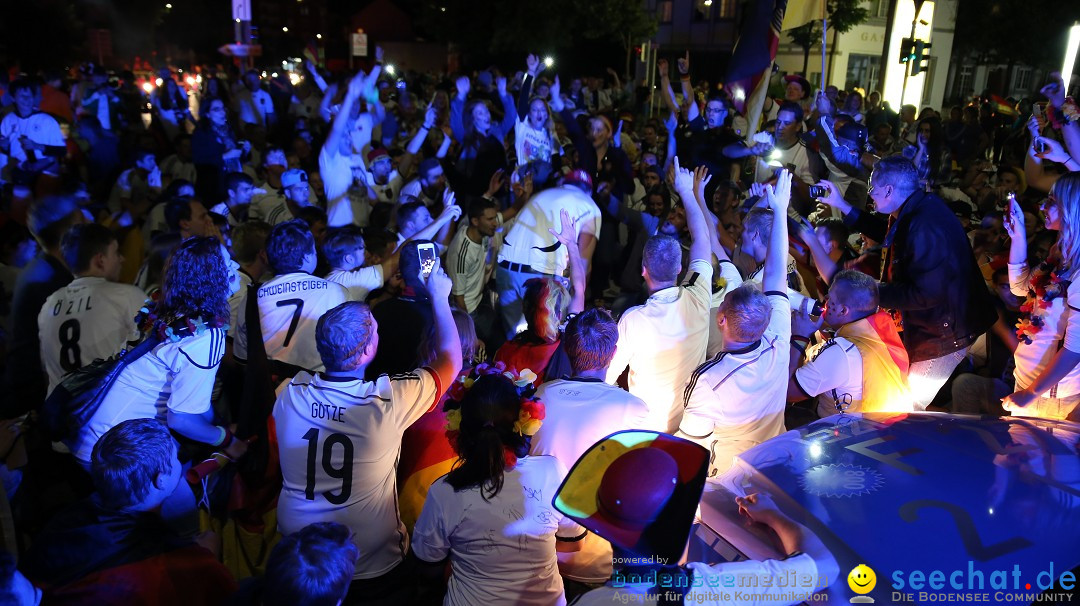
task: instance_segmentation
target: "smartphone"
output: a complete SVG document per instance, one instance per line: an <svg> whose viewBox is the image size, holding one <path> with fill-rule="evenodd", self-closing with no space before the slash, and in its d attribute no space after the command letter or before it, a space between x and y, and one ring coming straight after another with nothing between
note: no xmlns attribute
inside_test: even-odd
<svg viewBox="0 0 1080 606"><path fill-rule="evenodd" d="M820 199L828 196L828 191L825 186L811 185L809 188L809 194L811 198L816 199Z"/></svg>
<svg viewBox="0 0 1080 606"><path fill-rule="evenodd" d="M434 267L436 260L436 255L435 244L431 243L418 244L418 251L422 276L425 279L429 277Z"/></svg>

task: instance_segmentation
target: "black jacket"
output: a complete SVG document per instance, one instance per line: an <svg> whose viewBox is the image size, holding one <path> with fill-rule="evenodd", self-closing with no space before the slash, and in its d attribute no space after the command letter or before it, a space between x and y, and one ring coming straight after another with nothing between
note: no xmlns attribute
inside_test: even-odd
<svg viewBox="0 0 1080 606"><path fill-rule="evenodd" d="M900 311L903 319L902 338L912 363L940 357L967 347L979 336L987 331L996 320L995 308L962 226L940 197L927 192L916 192L907 199L895 219L854 209L843 220L852 228L883 244L885 250L879 295L881 307Z"/></svg>

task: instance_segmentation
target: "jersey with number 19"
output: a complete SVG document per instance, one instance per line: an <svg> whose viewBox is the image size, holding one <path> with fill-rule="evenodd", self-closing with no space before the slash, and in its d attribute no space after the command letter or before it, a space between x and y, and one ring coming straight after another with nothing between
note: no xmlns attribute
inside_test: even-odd
<svg viewBox="0 0 1080 606"><path fill-rule="evenodd" d="M318 320L327 311L346 301L349 293L343 286L306 273L296 272L277 276L258 288L258 308L266 353L268 358L313 371L320 371L324 368L316 346L315 332ZM246 325L237 327L246 333Z"/></svg>
<svg viewBox="0 0 1080 606"><path fill-rule="evenodd" d="M99 358L106 359L120 351L128 341L138 339L138 331L133 319L146 299L145 292L132 285L109 282L104 277L78 277L48 297L38 316L42 363L48 374L50 393L65 374L90 363Z"/></svg>
<svg viewBox="0 0 1080 606"><path fill-rule="evenodd" d="M426 368L397 376L380 375L374 382L301 372L280 389L273 412L283 483L277 510L279 530L287 536L314 522L334 521L349 526L360 554L353 578L373 578L385 574L402 562L408 548L408 534L400 518L397 503L396 470L399 458L401 439L405 429L434 407L442 392L437 374Z"/></svg>

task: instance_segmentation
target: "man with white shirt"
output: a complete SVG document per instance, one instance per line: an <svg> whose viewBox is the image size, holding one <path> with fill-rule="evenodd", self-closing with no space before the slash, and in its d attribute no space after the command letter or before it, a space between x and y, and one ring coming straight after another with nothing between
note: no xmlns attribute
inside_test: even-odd
<svg viewBox="0 0 1080 606"><path fill-rule="evenodd" d="M307 224L299 219L282 223L274 227L267 241L267 257L276 276L258 289L257 294L259 315L267 358L278 363L278 370L284 374L292 374L301 369L317 372L323 369L322 362L316 349L315 336L316 323L323 313L347 300L348 294L343 286L312 275L317 262L314 238ZM241 313L234 337L234 355L243 360L247 360L247 350L235 336L238 332L246 335L247 327L246 320ZM246 309L246 296L238 308Z"/></svg>
<svg viewBox="0 0 1080 606"><path fill-rule="evenodd" d="M50 393L64 375L98 359L108 358L120 351L129 341L139 338L134 319L147 297L142 290L132 285L118 283L123 257L119 254L117 238L109 229L99 224L74 225L64 236L61 246L64 259L76 277L71 283L55 292L47 299L38 316L42 363L48 374Z"/></svg>
<svg viewBox="0 0 1080 606"><path fill-rule="evenodd" d="M363 232L360 228L350 225L330 230L322 249L324 256L332 268L325 279L343 285L349 292L349 300L364 302L369 292L382 287L388 277L397 272L398 256L396 252L386 257L381 263L365 266L365 248Z"/></svg>
<svg viewBox="0 0 1080 606"><path fill-rule="evenodd" d="M108 204L109 212L116 213L127 210L133 205L139 206L143 203L148 203L162 192L162 173L157 165L155 155L151 150L141 148L134 151L134 166L122 172L118 177L110 193Z"/></svg>
<svg viewBox="0 0 1080 606"><path fill-rule="evenodd" d="M258 71L250 70L244 74L243 86L239 88L235 94L234 103L234 108L242 124L259 126L268 129L272 127L276 121L273 103L269 93L261 88L260 77Z"/></svg>
<svg viewBox="0 0 1080 606"><path fill-rule="evenodd" d="M618 325L608 312L601 308L593 308L571 318L561 339L573 370L573 376L546 382L538 388L536 395L547 406L544 422L531 441L530 455L553 455L569 470L594 443L617 431L644 428L649 416L649 408L642 400L616 386L604 382L608 367L615 353L619 336ZM565 578L585 584L602 584L610 578L612 569L612 552L610 544L591 532L582 542L580 551L558 554L560 572Z"/></svg>
<svg viewBox="0 0 1080 606"><path fill-rule="evenodd" d="M817 416L823 417L844 412L911 412L913 408L907 381L908 357L891 316L878 310L878 283L871 277L855 270L844 270L835 275L830 285L827 304L821 320L836 333L834 337L807 349L809 338L821 324L800 311L793 315L790 360L791 377L787 395L788 401L799 401L812 397L817 399ZM807 361L799 366L804 349Z"/></svg>
<svg viewBox="0 0 1080 606"><path fill-rule="evenodd" d="M395 376L381 374L371 381L364 381L365 371L379 349L378 324L366 305L352 301L330 309L318 320L315 337L324 373L301 372L282 388L273 411L283 482L278 504L278 524L283 535L292 535L311 523L331 521L347 525L360 552L353 574L353 592L390 603L410 603L399 591L406 593L416 580L405 560L409 547L409 537L397 507L396 469L404 430L437 405L442 395L459 374L462 362L459 338L448 301L451 280L437 267L422 285L432 294L428 303L434 323L432 363Z"/></svg>
<svg viewBox="0 0 1080 606"><path fill-rule="evenodd" d="M675 189L683 201L687 226L692 237L687 271L681 283L676 281L682 269L682 249L678 240L668 235L655 235L646 242L642 255L642 274L650 294L645 304L628 309L619 320L619 344L607 374L607 381L613 384L629 365L628 390L650 406L650 416L647 429L670 432L677 429L682 413L681 393L692 373L705 359L709 334L708 326L713 274L709 233L701 203L695 197L693 177L688 170L680 168L676 159Z"/></svg>
<svg viewBox="0 0 1080 606"><path fill-rule="evenodd" d="M267 195L252 199L249 212L249 217L266 221L272 225L276 225L294 219L301 208L311 205L311 198L310 187L306 172L300 169L290 169L281 174L280 181L282 190L280 195Z"/></svg>
<svg viewBox="0 0 1080 606"><path fill-rule="evenodd" d="M405 185L398 194L403 198L407 196L412 200L419 201L430 207L438 203L446 187L446 178L440 161L436 158L427 158L419 163L417 178Z"/></svg>
<svg viewBox="0 0 1080 606"><path fill-rule="evenodd" d="M59 175L60 161L67 153L63 134L56 120L48 114L36 110L37 87L29 80L20 78L12 82L8 91L14 102L14 110L0 119L0 179L32 187L38 175L44 174L55 177Z"/></svg>
<svg viewBox="0 0 1080 606"><path fill-rule="evenodd" d="M224 216L231 227L235 229L247 221L252 196L257 193L266 193L262 190L254 188L254 181L247 173L237 172L231 172L226 175L224 181L226 192L226 199L211 208L211 212Z"/></svg>
<svg viewBox="0 0 1080 606"><path fill-rule="evenodd" d="M448 251L446 268L454 284L451 294L454 302L457 307L471 314L476 310L481 301L485 286L492 270L492 240L500 224L499 215L495 201L481 198L473 201L469 208L467 224L460 227L451 242Z"/></svg>
<svg viewBox="0 0 1080 606"><path fill-rule="evenodd" d="M785 170L780 172L775 190L767 190L774 220L763 275L762 291L752 282L744 283L727 294L717 313L717 321L723 334L723 347L720 353L694 371L682 393L684 408L677 435L698 443L711 451L708 478L713 478L730 468L734 456L783 432L789 365L788 343L791 337L791 309L785 284L788 233L786 217L791 195L792 175Z"/></svg>
<svg viewBox="0 0 1080 606"><path fill-rule="evenodd" d="M560 210L566 209L574 223L580 252L588 270L600 229L601 213L592 198L592 179L586 171L577 169L565 176L562 185L537 193L525 204L503 241L495 271L501 312L509 339L526 327L522 305L526 281L538 277L553 277L561 280L568 265L568 254L549 229L561 230Z"/></svg>

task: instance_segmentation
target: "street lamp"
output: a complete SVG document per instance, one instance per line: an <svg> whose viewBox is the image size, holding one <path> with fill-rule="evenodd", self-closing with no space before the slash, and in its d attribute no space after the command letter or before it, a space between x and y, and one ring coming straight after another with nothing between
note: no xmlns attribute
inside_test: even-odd
<svg viewBox="0 0 1080 606"><path fill-rule="evenodd" d="M543 61L545 66L545 67L550 68L554 65L554 61L553 57L549 56L546 56Z"/></svg>
<svg viewBox="0 0 1080 606"><path fill-rule="evenodd" d="M1064 84L1064 92L1067 93L1078 50L1080 47L1080 23L1076 23L1070 28L1068 42L1065 55L1062 72L1062 76Z"/></svg>
<svg viewBox="0 0 1080 606"><path fill-rule="evenodd" d="M282 29L283 32L287 33L289 31L287 26L283 26Z"/></svg>

